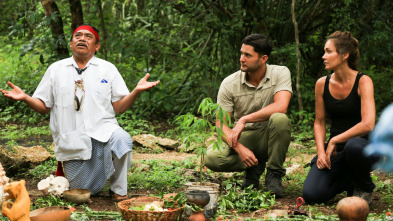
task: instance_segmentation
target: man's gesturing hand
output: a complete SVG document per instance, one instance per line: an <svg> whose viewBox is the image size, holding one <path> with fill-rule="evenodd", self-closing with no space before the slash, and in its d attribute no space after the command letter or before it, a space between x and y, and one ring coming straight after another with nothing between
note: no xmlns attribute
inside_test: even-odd
<svg viewBox="0 0 393 221"><path fill-rule="evenodd" d="M149 89L159 84L160 82L161 81L148 82L147 79L148 79L150 75L148 72L138 83L136 87L139 91L144 91Z"/></svg>
<svg viewBox="0 0 393 221"><path fill-rule="evenodd" d="M26 94L24 93L22 89L21 89L17 86L13 84L9 81L6 83L13 89L10 91L8 91L1 89L0 90L6 98L7 97L16 100L24 100L26 98Z"/></svg>

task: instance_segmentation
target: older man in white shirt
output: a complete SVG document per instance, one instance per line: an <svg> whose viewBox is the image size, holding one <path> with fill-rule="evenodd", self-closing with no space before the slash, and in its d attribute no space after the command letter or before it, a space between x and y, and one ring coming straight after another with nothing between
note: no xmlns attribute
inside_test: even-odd
<svg viewBox="0 0 393 221"><path fill-rule="evenodd" d="M63 163L65 177L70 181L70 188L83 188L88 189L94 194L98 193L106 184L106 180L110 178L110 192L116 200L122 200L127 198L127 172L131 165L132 149L132 141L130 135L119 126L114 113L121 114L131 107L140 93L157 85L159 81L151 82L147 81L149 74L140 80L134 90L130 93L123 79L115 66L108 62L94 56L100 47L98 30L88 25L81 25L74 32L70 44L73 56L69 58L61 60L50 65L32 97L27 95L18 87L8 81L8 85L13 89L9 91L0 89L4 96L26 102L28 106L37 112L43 114L50 112L50 127L55 144L55 152L57 160Z"/></svg>

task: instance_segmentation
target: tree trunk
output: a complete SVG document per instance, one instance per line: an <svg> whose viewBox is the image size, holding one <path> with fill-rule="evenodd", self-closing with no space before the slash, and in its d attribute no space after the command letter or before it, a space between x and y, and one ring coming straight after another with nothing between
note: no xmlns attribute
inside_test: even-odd
<svg viewBox="0 0 393 221"><path fill-rule="evenodd" d="M61 17L60 12L54 0L41 0L41 3L43 7L46 16L51 17L50 22L50 27L52 32L52 36L53 38L56 42L56 50L58 59L61 59L69 56L69 54L67 46L63 29L63 22Z"/></svg>
<svg viewBox="0 0 393 221"><path fill-rule="evenodd" d="M71 33L73 33L76 28L84 23L82 5L80 1L81 0L69 0L71 15Z"/></svg>
<svg viewBox="0 0 393 221"><path fill-rule="evenodd" d="M30 22L29 23L27 19L25 19L24 18L23 23L26 27L27 31L27 37L29 40L33 38L34 34L34 29L36 28L36 24L34 24ZM29 2L27 0L25 6L25 10L26 12L31 11L36 11L36 4L33 2Z"/></svg>
<svg viewBox="0 0 393 221"><path fill-rule="evenodd" d="M301 113L302 113L303 107L301 94L300 87L300 59L301 57L299 47L299 40L298 25L296 21L295 8L295 6L296 0L292 0L291 8L293 25L294 25L295 38L296 46L296 56L297 60L296 65L296 88L298 101L299 109L300 112ZM300 119L302 120L303 117L300 113Z"/></svg>
<svg viewBox="0 0 393 221"><path fill-rule="evenodd" d="M104 59L107 60L107 50L106 45L107 35L108 37L107 32L105 26L103 11L102 6L101 0L97 0L97 5L99 10L100 26L100 27L102 31L102 37L100 37L100 49L101 47L104 55Z"/></svg>

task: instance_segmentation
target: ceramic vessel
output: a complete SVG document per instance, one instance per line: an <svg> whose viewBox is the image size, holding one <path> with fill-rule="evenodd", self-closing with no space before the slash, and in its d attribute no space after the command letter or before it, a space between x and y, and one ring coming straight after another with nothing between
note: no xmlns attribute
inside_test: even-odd
<svg viewBox="0 0 393 221"><path fill-rule="evenodd" d="M63 192L63 196L65 200L78 204L82 204L88 202L91 193L89 190L85 189L70 189L72 190L67 190Z"/></svg>
<svg viewBox="0 0 393 221"><path fill-rule="evenodd" d="M69 208L60 206L53 206L51 207L46 207L34 210L30 212L30 220L33 221L55 221L53 220L60 221L69 221L71 213Z"/></svg>
<svg viewBox="0 0 393 221"><path fill-rule="evenodd" d="M186 192L187 203L192 203L202 208L204 208L210 201L210 197L208 192L204 190L190 190Z"/></svg>
<svg viewBox="0 0 393 221"><path fill-rule="evenodd" d="M219 191L220 185L216 183L204 182L201 186L200 182L190 182L185 184L186 190L186 191L197 190L203 190L208 192L210 197L210 201L204 208L204 215L208 218L214 217L215 214L217 210Z"/></svg>
<svg viewBox="0 0 393 221"><path fill-rule="evenodd" d="M206 217L204 215L203 210L202 210L198 212L193 212L191 216L187 219L190 221L206 221Z"/></svg>

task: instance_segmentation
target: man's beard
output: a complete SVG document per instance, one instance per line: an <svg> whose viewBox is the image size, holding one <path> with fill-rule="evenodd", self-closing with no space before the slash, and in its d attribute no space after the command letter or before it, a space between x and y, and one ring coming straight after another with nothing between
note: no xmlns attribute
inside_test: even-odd
<svg viewBox="0 0 393 221"><path fill-rule="evenodd" d="M242 70L240 71L247 72L254 72L259 69L260 66L259 65L255 65L251 67L249 66L243 66L241 65L240 69Z"/></svg>

